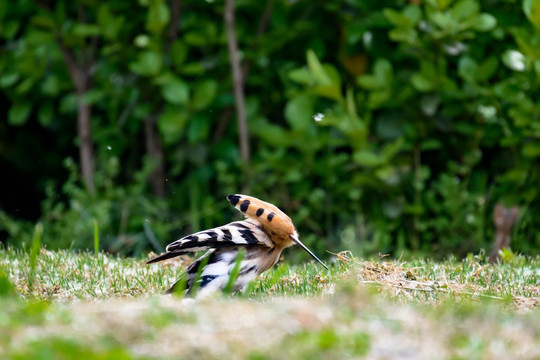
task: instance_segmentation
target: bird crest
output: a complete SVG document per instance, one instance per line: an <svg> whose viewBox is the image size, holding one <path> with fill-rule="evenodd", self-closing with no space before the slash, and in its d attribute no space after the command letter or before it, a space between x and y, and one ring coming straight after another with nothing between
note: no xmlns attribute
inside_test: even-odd
<svg viewBox="0 0 540 360"><path fill-rule="evenodd" d="M297 236L296 230L290 218L276 206L253 197L240 194L232 194L227 196L228 201L237 209L247 217L258 222L272 235L274 235L287 240L291 234Z"/></svg>

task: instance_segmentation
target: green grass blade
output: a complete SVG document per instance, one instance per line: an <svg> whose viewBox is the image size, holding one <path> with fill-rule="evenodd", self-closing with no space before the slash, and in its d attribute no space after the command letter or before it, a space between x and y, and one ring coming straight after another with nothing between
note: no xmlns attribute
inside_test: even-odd
<svg viewBox="0 0 540 360"><path fill-rule="evenodd" d="M202 275L204 269L208 263L210 256L210 254L206 255L206 253L200 260L200 261L196 275L192 285L190 289L190 294L192 297L196 297L196 295L199 289L201 281Z"/></svg>
<svg viewBox="0 0 540 360"><path fill-rule="evenodd" d="M94 252L96 256L99 254L99 246L100 242L99 237L99 233L98 224L96 219L93 220L94 230Z"/></svg>
<svg viewBox="0 0 540 360"><path fill-rule="evenodd" d="M234 285L239 275L241 268L241 264L244 258L246 253L245 249L241 248L241 250L240 248L236 257L234 265L229 274L229 278L227 283L223 290L224 293L228 294L232 292L234 287Z"/></svg>
<svg viewBox="0 0 540 360"><path fill-rule="evenodd" d="M43 227L41 223L37 223L34 230L34 235L32 241L29 260L30 266L30 271L28 281L28 285L31 293L33 289L36 272L37 257L38 257L41 246L41 240L43 231Z"/></svg>

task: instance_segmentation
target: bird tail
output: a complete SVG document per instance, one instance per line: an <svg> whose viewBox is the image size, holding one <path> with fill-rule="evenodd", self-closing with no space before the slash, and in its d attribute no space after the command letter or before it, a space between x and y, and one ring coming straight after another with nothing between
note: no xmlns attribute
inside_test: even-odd
<svg viewBox="0 0 540 360"><path fill-rule="evenodd" d="M187 253L183 251L180 252L168 252L164 254L158 256L146 262L146 264L150 264L168 259L183 255Z"/></svg>

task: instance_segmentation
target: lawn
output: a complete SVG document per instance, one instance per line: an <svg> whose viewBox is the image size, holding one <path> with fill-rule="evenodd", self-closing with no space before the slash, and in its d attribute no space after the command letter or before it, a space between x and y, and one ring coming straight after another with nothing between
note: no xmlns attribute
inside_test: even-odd
<svg viewBox="0 0 540 360"><path fill-rule="evenodd" d="M375 359L540 359L540 259L509 255L500 266L487 265L482 255L437 262L423 260L407 261L382 259L360 260L346 252L336 255L329 272L312 262L291 266L285 261L266 273L244 294L229 294L199 301L160 295L176 279L190 258L146 266L146 258L119 258L103 254L40 250L31 255L25 252L9 249L0 251L0 359L177 359L181 358L316 359L364 358Z"/></svg>

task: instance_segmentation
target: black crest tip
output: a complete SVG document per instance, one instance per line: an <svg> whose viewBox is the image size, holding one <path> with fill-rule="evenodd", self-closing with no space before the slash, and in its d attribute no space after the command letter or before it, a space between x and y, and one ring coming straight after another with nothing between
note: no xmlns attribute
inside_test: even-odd
<svg viewBox="0 0 540 360"><path fill-rule="evenodd" d="M235 194L229 194L227 197L228 201L232 204L230 205L236 206L236 205L239 201L240 200L240 196Z"/></svg>

